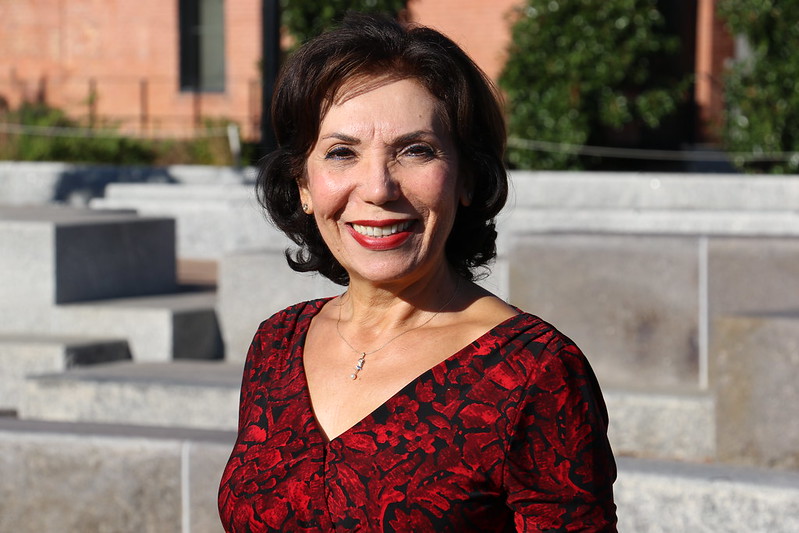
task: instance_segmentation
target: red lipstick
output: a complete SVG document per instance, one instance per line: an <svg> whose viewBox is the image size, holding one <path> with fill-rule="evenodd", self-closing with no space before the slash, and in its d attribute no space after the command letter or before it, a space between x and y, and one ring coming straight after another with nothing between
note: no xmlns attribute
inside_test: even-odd
<svg viewBox="0 0 799 533"><path fill-rule="evenodd" d="M377 251L388 250L396 248L402 245L412 234L412 229L415 221L404 219L394 219L390 220L360 220L345 224L348 230L356 242L367 249ZM401 223L405 228L386 236L371 236L360 233L352 226L356 225L361 226L383 228Z"/></svg>

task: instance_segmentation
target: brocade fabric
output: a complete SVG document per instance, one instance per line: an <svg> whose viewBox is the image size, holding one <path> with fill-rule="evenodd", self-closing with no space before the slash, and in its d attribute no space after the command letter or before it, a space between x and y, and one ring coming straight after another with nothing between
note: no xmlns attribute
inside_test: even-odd
<svg viewBox="0 0 799 533"><path fill-rule="evenodd" d="M585 357L571 341L541 319L524 312L510 318L421 375L340 436L328 441L314 418L302 361L304 342L311 320L327 300L316 300L289 307L260 324L246 359L242 385L238 438L222 477L219 494L220 517L227 532L383 531L422 532L564 531L616 532L616 517L612 490L617 470L607 438L607 413L597 381Z"/></svg>

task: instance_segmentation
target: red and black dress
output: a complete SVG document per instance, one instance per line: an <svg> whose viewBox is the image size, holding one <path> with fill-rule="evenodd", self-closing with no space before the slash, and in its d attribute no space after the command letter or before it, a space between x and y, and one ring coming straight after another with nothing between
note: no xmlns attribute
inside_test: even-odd
<svg viewBox="0 0 799 533"><path fill-rule="evenodd" d="M615 531L616 518L612 490L617 470L606 435L607 413L595 376L578 348L550 325L525 312L510 318L417 378L343 434L327 442L314 417L303 367L303 347L310 322L327 300L317 300L292 306L262 323L249 350L243 378L238 438L222 478L219 496L220 516L227 532L374 531L378 532Z"/></svg>

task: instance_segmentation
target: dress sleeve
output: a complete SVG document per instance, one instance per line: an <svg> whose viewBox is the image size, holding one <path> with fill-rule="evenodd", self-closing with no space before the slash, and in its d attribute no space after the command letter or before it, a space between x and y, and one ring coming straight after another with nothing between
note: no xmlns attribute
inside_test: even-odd
<svg viewBox="0 0 799 533"><path fill-rule="evenodd" d="M249 410L253 405L253 398L256 386L255 384L258 372L259 363L262 358L262 347L266 321L261 323L255 334L247 353L243 371L239 405L238 420L238 431L241 432L245 424L249 418Z"/></svg>
<svg viewBox="0 0 799 533"><path fill-rule="evenodd" d="M607 411L596 378L586 359L576 346L553 329L544 349L535 359L526 388L521 394L505 462L504 483L508 496L508 505L512 508L517 532L616 532L616 509L613 500L612 485L616 477L616 466L607 437Z"/></svg>

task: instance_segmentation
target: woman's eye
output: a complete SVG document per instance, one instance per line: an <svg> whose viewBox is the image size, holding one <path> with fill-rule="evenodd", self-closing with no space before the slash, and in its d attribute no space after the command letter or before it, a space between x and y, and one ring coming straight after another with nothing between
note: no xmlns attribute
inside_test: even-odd
<svg viewBox="0 0 799 533"><path fill-rule="evenodd" d="M325 158L328 159L338 160L350 158L350 157L354 156L354 152L350 148L339 146L331 149L325 154Z"/></svg>
<svg viewBox="0 0 799 533"><path fill-rule="evenodd" d="M416 144L408 147L402 152L405 154L413 157L426 158L432 158L435 154L435 150L428 145L422 144Z"/></svg>

